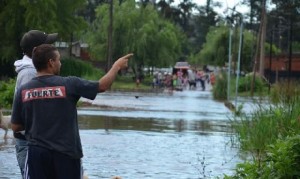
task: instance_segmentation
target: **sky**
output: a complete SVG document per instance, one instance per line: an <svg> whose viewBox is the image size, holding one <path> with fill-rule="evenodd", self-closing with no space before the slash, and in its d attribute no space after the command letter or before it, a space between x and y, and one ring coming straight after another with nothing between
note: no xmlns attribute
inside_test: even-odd
<svg viewBox="0 0 300 179"><path fill-rule="evenodd" d="M215 9L218 13L223 14L224 14L227 8L234 8L232 7L236 6L236 11L242 13L248 12L249 10L250 9L246 6L241 4L241 0L214 0L214 2L218 2L222 3L223 8L222 6L221 10L219 7L219 9ZM206 4L206 0L194 0L192 1L199 5L204 5ZM231 13L229 12L227 11L227 13Z"/></svg>

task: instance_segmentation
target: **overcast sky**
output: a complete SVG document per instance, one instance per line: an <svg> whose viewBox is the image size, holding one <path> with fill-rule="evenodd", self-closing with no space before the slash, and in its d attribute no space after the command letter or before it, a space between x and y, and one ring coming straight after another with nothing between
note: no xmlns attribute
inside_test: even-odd
<svg viewBox="0 0 300 179"><path fill-rule="evenodd" d="M236 6L236 11L243 13L247 12L248 11L249 11L248 7L244 5L241 4L241 0L214 0L214 2L218 2L222 3L222 6L224 6L220 9L215 9L218 13L223 14L226 9L229 8L234 8L232 7ZM206 4L206 0L192 0L196 3L200 5L204 5Z"/></svg>

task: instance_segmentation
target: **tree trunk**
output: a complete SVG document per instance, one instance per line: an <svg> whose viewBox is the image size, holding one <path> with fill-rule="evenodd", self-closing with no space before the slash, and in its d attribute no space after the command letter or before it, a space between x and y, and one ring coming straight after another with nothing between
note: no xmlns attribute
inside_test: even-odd
<svg viewBox="0 0 300 179"><path fill-rule="evenodd" d="M261 21L262 25L261 37L260 48L260 58L259 73L262 77L264 76L265 56L265 46L264 46L266 38L266 32L267 18L266 13L265 6L264 4L262 11L262 23Z"/></svg>
<svg viewBox="0 0 300 179"><path fill-rule="evenodd" d="M260 54L258 50L264 48L264 44L265 38L263 41L263 37L266 38L262 34L264 33L265 35L266 24L264 19L265 19L266 12L265 7L265 0L262 3L261 21L259 29L257 42L254 59L253 72L253 76L251 84L251 95L252 97L254 93L255 83L256 74L257 68L257 63L259 55L261 59L262 56L262 52L264 55L264 51L260 50ZM258 69L261 70L261 65L264 61L265 60L260 60L259 66L260 65Z"/></svg>
<svg viewBox="0 0 300 179"><path fill-rule="evenodd" d="M112 63L112 42L113 20L113 0L110 0L110 4L109 15L110 21L108 29L108 43L107 60L107 67L106 71L109 71L110 67L111 69Z"/></svg>

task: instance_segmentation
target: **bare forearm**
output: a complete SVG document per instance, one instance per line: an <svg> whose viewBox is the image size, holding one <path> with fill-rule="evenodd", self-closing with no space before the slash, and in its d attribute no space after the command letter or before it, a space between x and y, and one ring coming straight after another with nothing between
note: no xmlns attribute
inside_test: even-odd
<svg viewBox="0 0 300 179"><path fill-rule="evenodd" d="M103 92L110 88L110 87L115 79L117 75L119 70L122 69L127 68L128 64L128 59L134 55L132 54L128 54L120 58L114 63L112 67L107 73L107 74L102 77L99 81L99 92Z"/></svg>
<svg viewBox="0 0 300 179"><path fill-rule="evenodd" d="M115 79L117 75L119 70L120 70L120 67L117 66L113 66L107 73L107 74L102 77L99 81L99 91L102 92L103 92L110 88L110 87Z"/></svg>

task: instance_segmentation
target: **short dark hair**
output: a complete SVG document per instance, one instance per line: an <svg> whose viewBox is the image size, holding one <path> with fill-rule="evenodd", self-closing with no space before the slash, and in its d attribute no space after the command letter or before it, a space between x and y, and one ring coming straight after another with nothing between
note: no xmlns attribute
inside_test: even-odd
<svg viewBox="0 0 300 179"><path fill-rule="evenodd" d="M56 55L55 51L59 51L58 50L55 46L48 44L43 44L38 46L33 49L33 55L32 60L35 67L37 71L40 71L47 68L47 64L49 60L50 59L55 59Z"/></svg>
<svg viewBox="0 0 300 179"><path fill-rule="evenodd" d="M58 38L58 34L57 33L47 34L44 32L37 30L30 30L24 34L20 42L20 45L24 53L30 57L31 59L32 55L33 48L42 44L50 44L54 43L57 39Z"/></svg>

